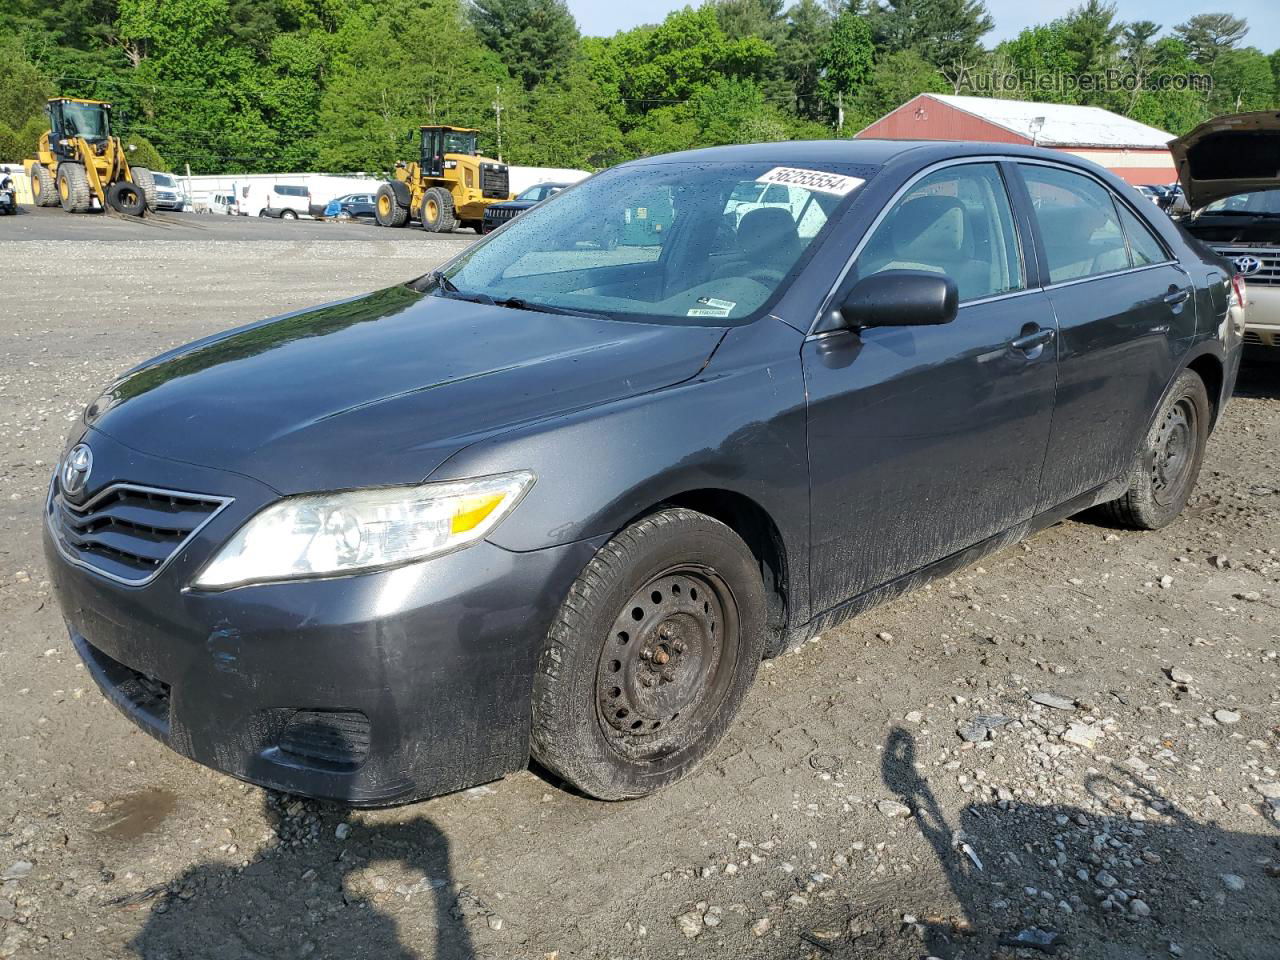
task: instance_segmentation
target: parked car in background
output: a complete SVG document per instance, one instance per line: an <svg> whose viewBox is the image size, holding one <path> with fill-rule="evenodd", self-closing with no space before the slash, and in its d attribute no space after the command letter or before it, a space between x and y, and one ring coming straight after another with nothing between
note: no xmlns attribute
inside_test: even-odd
<svg viewBox="0 0 1280 960"><path fill-rule="evenodd" d="M335 198L326 205L323 210L323 216L329 219L342 218L375 220L375 211L374 194L358 193Z"/></svg>
<svg viewBox="0 0 1280 960"><path fill-rule="evenodd" d="M737 145L643 159L604 172L530 211L413 282L208 337L145 362L107 386L76 426L49 486L43 527L48 573L76 650L107 699L153 737L197 761L266 787L362 805L397 803L491 781L536 761L586 794L610 800L646 795L689 774L729 729L761 662L873 606L1083 510L1099 506L1111 524L1158 530L1178 517L1194 488L1210 434L1232 394L1241 348L1230 322L1231 269L1104 169L1067 153L1005 144L866 140ZM725 231L733 195L775 183L790 188L788 203L754 207ZM603 250L601 224L626 225ZM723 780L707 777L707 798L722 798Z"/></svg>
<svg viewBox="0 0 1280 960"><path fill-rule="evenodd" d="M1245 343L1274 349L1280 358L1280 182L1277 178L1275 158L1280 147L1280 115L1269 111L1216 117L1169 144L1179 171L1187 212L1180 221L1186 231L1232 263L1244 290Z"/></svg>
<svg viewBox="0 0 1280 960"><path fill-rule="evenodd" d="M152 175L156 186L156 208L166 210L181 211L187 206L187 198L180 182L174 175L168 173L153 171Z"/></svg>
<svg viewBox="0 0 1280 960"><path fill-rule="evenodd" d="M312 216L310 194L307 186L284 184L266 184L251 183L243 188L239 209L241 215L293 220L303 216Z"/></svg>
<svg viewBox="0 0 1280 960"><path fill-rule="evenodd" d="M1162 203L1164 194L1161 190L1151 185L1137 185L1135 188L1147 199L1158 206Z"/></svg>
<svg viewBox="0 0 1280 960"><path fill-rule="evenodd" d="M542 201L565 189L570 184L549 182L535 185L520 193L513 200L492 204L485 208L482 223L482 233L488 233Z"/></svg>
<svg viewBox="0 0 1280 960"><path fill-rule="evenodd" d="M238 208L237 199L233 193L215 193L210 196L205 212L213 214L232 215L238 215Z"/></svg>

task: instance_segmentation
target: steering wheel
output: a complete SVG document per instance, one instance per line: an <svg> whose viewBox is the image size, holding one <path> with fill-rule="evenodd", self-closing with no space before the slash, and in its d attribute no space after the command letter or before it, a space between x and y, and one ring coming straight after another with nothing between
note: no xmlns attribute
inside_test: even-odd
<svg viewBox="0 0 1280 960"><path fill-rule="evenodd" d="M766 286L777 286L783 279L785 275L783 271L761 267L749 271L745 274L745 278L753 280Z"/></svg>

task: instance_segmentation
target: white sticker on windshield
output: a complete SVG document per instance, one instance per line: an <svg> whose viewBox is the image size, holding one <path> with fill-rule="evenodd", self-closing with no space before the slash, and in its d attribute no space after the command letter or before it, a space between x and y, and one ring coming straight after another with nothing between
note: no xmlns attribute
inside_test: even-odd
<svg viewBox="0 0 1280 960"><path fill-rule="evenodd" d="M783 184L840 196L845 196L865 183L865 179L816 170L782 167L775 167L759 177L756 182L770 184Z"/></svg>
<svg viewBox="0 0 1280 960"><path fill-rule="evenodd" d="M735 306L736 302L707 297L700 297L697 301L698 305L690 309L686 315L693 317L727 317Z"/></svg>

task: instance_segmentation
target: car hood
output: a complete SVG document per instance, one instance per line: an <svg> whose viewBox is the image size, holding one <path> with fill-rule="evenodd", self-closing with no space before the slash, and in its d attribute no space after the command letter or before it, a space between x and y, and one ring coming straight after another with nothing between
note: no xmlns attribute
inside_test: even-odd
<svg viewBox="0 0 1280 960"><path fill-rule="evenodd" d="M1210 203L1237 194L1280 187L1280 114L1274 110L1221 116L1206 122L1169 144L1186 200L1193 211Z"/></svg>
<svg viewBox="0 0 1280 960"><path fill-rule="evenodd" d="M655 390L692 377L704 366L725 332L721 327L628 322L526 311L425 295L400 285L363 297L288 315L192 343L140 365L117 381L85 412L89 426L142 453L242 473L285 493L421 481L457 450L479 438L527 422Z"/></svg>

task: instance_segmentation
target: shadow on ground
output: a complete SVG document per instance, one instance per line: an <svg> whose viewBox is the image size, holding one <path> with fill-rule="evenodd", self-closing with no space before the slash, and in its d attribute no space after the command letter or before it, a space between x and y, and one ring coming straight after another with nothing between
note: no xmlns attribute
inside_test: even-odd
<svg viewBox="0 0 1280 960"><path fill-rule="evenodd" d="M429 818L420 816L401 822L372 826L352 825L346 843L335 843L332 831L341 809L268 791L265 795L264 815L279 840L266 856L241 869L215 863L196 866L171 882L129 948L142 960L269 960L304 957L382 960L474 960L477 956L467 922L484 922L487 910L479 899L454 881L448 837ZM424 940L408 933L384 906L390 898L398 902L397 914L413 918L415 930L431 929L434 935Z"/></svg>
<svg viewBox="0 0 1280 960"><path fill-rule="evenodd" d="M948 958L1057 955L1092 960L1141 960L1172 956L1195 960L1274 960L1280 956L1280 823L1259 818L1257 834L1226 831L1192 818L1151 785L1121 770L1090 776L1084 786L1105 812L1061 805L974 804L950 823L927 780L918 770L913 735L899 727L890 732L882 759L882 780L911 809L960 909L960 916L921 917L916 932L929 956ZM1229 888L1226 874L1246 881L1243 890Z"/></svg>

